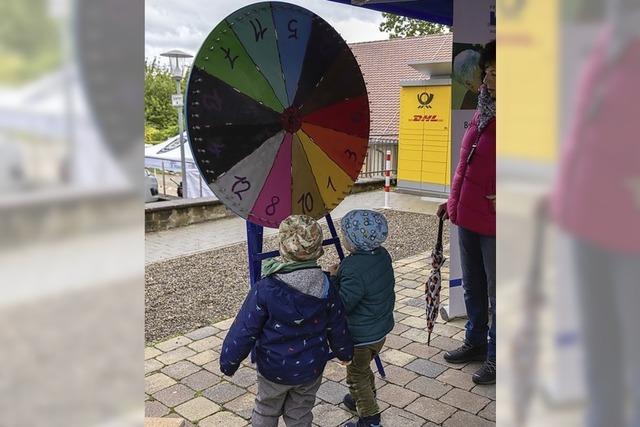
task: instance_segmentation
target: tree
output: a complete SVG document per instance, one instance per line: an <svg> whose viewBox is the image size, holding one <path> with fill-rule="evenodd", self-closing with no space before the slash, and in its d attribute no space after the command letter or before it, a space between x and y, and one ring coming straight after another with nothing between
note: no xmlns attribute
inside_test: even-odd
<svg viewBox="0 0 640 427"><path fill-rule="evenodd" d="M49 15L47 7L48 2L44 0L5 0L0 2L0 16L2 16L2 25L0 25L0 84L24 84L52 71L60 65L62 54L61 50L60 31L63 22L56 22Z"/></svg>
<svg viewBox="0 0 640 427"><path fill-rule="evenodd" d="M400 38L432 34L439 34L449 32L449 27L445 25L429 22L417 19L413 19L388 13L383 13L383 22L379 25L379 30L390 34L390 38Z"/></svg>
<svg viewBox="0 0 640 427"><path fill-rule="evenodd" d="M178 122L176 110L171 104L171 97L175 92L175 82L171 76L168 69L158 66L155 59L150 62L145 61L145 90L144 94L145 110L145 142L159 142L178 134Z"/></svg>

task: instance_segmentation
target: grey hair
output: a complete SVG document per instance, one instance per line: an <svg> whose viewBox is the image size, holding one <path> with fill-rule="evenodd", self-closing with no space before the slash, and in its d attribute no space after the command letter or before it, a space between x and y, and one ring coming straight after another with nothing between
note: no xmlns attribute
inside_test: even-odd
<svg viewBox="0 0 640 427"><path fill-rule="evenodd" d="M463 84L467 81L473 80L473 74L479 67L480 53L471 49L467 49L455 56L453 63L453 75L454 79Z"/></svg>
<svg viewBox="0 0 640 427"><path fill-rule="evenodd" d="M610 45L607 52L607 56L610 62L616 62L623 53L631 41L637 39L640 35L640 29L637 24L640 13L640 2L637 0L608 0L606 6L608 24L615 29L612 34L612 38L609 43Z"/></svg>

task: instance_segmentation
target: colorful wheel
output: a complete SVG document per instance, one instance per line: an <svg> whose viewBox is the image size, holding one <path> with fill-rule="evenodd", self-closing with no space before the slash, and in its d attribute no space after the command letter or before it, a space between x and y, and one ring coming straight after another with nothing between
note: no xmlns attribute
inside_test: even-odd
<svg viewBox="0 0 640 427"><path fill-rule="evenodd" d="M347 44L328 23L304 8L282 2L261 2L236 11L215 27L199 50L190 73L186 97L187 129L194 157L202 175L218 198L239 216L264 226L277 227L289 214L306 214L318 219L336 207L349 192L360 171L367 151L369 132L369 103L365 84L357 62Z"/></svg>

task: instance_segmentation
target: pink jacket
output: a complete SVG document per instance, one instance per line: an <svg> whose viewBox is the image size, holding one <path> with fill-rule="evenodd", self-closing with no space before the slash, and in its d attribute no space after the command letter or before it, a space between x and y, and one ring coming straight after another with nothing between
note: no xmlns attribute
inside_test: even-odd
<svg viewBox="0 0 640 427"><path fill-rule="evenodd" d="M481 133L477 124L480 113L476 112L463 138L460 153L460 159L456 169L447 206L450 220L456 225L483 235L490 236L496 236L496 213L492 201L485 196L496 195L496 119L491 120ZM472 147L477 140L477 146L470 163L466 162Z"/></svg>
<svg viewBox="0 0 640 427"><path fill-rule="evenodd" d="M575 116L568 139L564 144L560 167L551 200L551 207L554 218L563 229L575 237L607 249L629 253L640 253L640 150L637 103L640 96L640 86L637 82L640 75L640 39L630 41L619 58L612 62L606 57L609 46L609 36L605 33L586 66L579 84Z"/></svg>

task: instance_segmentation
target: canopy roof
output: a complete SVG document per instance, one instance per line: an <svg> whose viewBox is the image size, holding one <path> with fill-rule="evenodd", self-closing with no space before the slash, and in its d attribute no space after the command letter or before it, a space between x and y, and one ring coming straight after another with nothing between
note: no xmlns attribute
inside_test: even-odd
<svg viewBox="0 0 640 427"><path fill-rule="evenodd" d="M355 6L409 17L446 25L453 26L453 0L330 0L338 3L349 4Z"/></svg>

